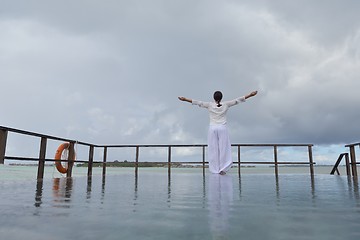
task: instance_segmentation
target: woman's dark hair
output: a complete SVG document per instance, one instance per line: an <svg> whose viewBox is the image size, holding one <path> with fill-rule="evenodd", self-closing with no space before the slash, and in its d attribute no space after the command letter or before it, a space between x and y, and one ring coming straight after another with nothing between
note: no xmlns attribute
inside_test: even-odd
<svg viewBox="0 0 360 240"><path fill-rule="evenodd" d="M215 91L213 96L215 101L218 103L217 107L221 107L222 105L220 104L220 100L221 101L223 96L221 92L219 91Z"/></svg>

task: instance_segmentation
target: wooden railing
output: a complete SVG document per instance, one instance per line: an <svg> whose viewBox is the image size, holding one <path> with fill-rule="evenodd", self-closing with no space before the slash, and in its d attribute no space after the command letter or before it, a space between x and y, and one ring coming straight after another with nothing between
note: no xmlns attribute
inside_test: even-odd
<svg viewBox="0 0 360 240"><path fill-rule="evenodd" d="M349 176L357 176L357 164L360 164L358 163L357 163L355 151L355 147L358 146L360 147L360 143L355 143L351 144L348 144L344 146L349 148L349 153L341 153L338 158L334 165L332 170L329 174L334 175L335 171L339 176L340 174L338 168L343 159L345 159L346 174ZM349 159L349 154L350 156L350 162Z"/></svg>
<svg viewBox="0 0 360 240"><path fill-rule="evenodd" d="M348 144L344 146L348 148L349 148L350 158L350 162L351 172L349 170L349 173L353 173L351 174L354 176L357 176L357 164L358 164L356 160L355 147L358 146L360 147L360 143L351 143L353 144ZM350 174L347 175L352 175Z"/></svg>
<svg viewBox="0 0 360 240"><path fill-rule="evenodd" d="M48 135L31 132L17 129L0 126L0 164L4 164L5 160L38 161L38 171L37 178L39 179L43 178L45 162L49 161L54 163L56 159L47 159L46 156L47 144L48 140L54 140L62 142L70 142L70 152L68 160L60 160L63 162L68 162L67 176L71 178L72 172L72 165L73 161L71 157L71 151L74 151L74 145L77 144L85 146L89 148L88 160L77 159L76 162L84 163L88 163L88 176L92 176L93 163L102 163L102 174L105 175L106 173L107 157L108 149L113 148L135 148L135 160L134 164L136 172L139 165L139 154L141 148L165 148L168 152L167 161L169 173L170 173L171 165L175 163L172 162L172 149L177 148L202 148L202 161L197 161L189 162L181 161L176 163L191 164L201 164L204 170L207 163L205 156L205 148L208 146L204 144L182 145L154 145L100 145L92 144L71 139L62 138ZM278 165L309 165L310 173L312 176L314 173L312 148L314 144L232 144L232 146L237 148L238 159L233 163L238 165L238 170L240 175L240 164L266 164L275 166L275 174L278 175ZM40 138L39 157L37 158L10 156L6 156L7 135L8 137L9 132L17 134L32 136ZM271 147L273 150L273 161L268 162L250 161L241 161L241 148L245 148L248 147ZM278 147L306 147L308 152L308 162L283 162L278 160ZM103 149L103 159L100 161L94 161L94 148L99 148Z"/></svg>
<svg viewBox="0 0 360 240"><path fill-rule="evenodd" d="M332 171L329 173L334 176L335 172L339 175L340 175L340 173L338 169L339 166L342 160L345 159L345 161L346 171L347 175L351 175L350 168L349 158L349 154L347 153L341 153L338 158L334 166L333 167Z"/></svg>
<svg viewBox="0 0 360 240"><path fill-rule="evenodd" d="M359 146L360 148L360 143L352 143L354 144L349 144L344 146L349 148L350 155L350 159L351 171L353 176L357 176L357 164L358 164L356 159L355 148L357 146Z"/></svg>

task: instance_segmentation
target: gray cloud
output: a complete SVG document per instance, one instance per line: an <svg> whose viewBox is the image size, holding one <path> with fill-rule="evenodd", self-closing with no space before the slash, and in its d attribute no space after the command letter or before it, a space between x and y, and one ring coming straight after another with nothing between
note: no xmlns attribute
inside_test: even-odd
<svg viewBox="0 0 360 240"><path fill-rule="evenodd" d="M360 30L357 1L231 1L158 1L65 1L59 2L39 1L1 1L0 20L0 67L2 112L0 121L1 125L25 129L98 143L126 144L131 143L205 143L208 120L206 111L177 101L177 96L181 95L200 100L210 100L214 90L222 90L226 99L232 99L258 88L260 94L246 103L231 109L228 122L233 142L304 142L322 145L341 144L357 141L359 134L357 123L360 114L356 111L359 85Z"/></svg>

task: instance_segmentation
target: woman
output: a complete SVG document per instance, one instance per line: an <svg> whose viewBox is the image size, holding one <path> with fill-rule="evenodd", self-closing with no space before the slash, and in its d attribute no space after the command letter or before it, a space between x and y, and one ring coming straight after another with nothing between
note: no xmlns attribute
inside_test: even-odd
<svg viewBox="0 0 360 240"><path fill-rule="evenodd" d="M245 102L247 99L256 95L258 91L254 91L242 97L240 97L230 101L221 102L222 98L222 94L220 91L216 91L213 95L215 102L204 102L190 99L183 97L178 97L179 100L188 102L203 108L207 108L209 112L210 124L208 134L208 150L209 168L210 172L225 175L227 171L231 168L232 164L231 149L231 145L228 132L226 125L226 114L229 108L241 102Z"/></svg>

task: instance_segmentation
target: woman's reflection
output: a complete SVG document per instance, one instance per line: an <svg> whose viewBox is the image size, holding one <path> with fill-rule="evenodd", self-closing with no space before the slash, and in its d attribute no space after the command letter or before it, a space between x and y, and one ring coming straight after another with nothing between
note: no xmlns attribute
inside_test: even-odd
<svg viewBox="0 0 360 240"><path fill-rule="evenodd" d="M231 175L210 174L209 177L208 205L209 211L209 222L212 233L214 239L226 239L228 231L229 225L229 209L233 201L233 180Z"/></svg>

